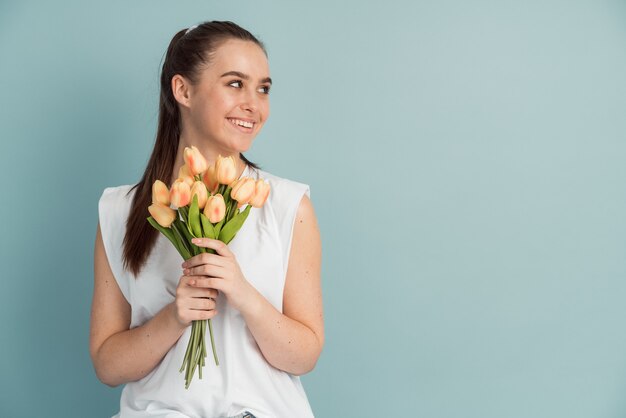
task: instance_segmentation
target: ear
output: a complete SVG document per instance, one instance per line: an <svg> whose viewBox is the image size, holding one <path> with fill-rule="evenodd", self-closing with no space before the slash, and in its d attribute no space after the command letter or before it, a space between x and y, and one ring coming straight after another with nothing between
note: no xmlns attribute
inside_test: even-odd
<svg viewBox="0 0 626 418"><path fill-rule="evenodd" d="M184 106L189 107L190 91L190 86L189 82L185 78L178 74L177 74L172 77L171 84L173 95L177 102Z"/></svg>

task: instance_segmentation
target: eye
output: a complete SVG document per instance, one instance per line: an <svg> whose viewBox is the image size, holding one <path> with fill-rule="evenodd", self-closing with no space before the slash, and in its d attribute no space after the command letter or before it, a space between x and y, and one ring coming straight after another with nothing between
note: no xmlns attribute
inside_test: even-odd
<svg viewBox="0 0 626 418"><path fill-rule="evenodd" d="M269 94L270 88L269 84L264 86L261 86L258 90L264 94Z"/></svg>
<svg viewBox="0 0 626 418"><path fill-rule="evenodd" d="M231 82L227 85L239 88L241 88L243 84L241 80L236 80Z"/></svg>

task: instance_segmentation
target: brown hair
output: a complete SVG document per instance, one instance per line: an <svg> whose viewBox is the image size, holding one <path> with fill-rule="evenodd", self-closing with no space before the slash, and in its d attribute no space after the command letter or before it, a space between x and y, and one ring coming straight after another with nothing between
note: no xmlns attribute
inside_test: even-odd
<svg viewBox="0 0 626 418"><path fill-rule="evenodd" d="M160 81L159 117L154 147L146 168L140 181L129 190L128 195L136 188L126 224L126 231L123 243L123 260L124 268L132 273L136 278L149 256L156 242L159 232L150 225L146 218L150 216L147 209L152 199L152 185L157 179L171 185L179 141L181 121L178 104L174 97L171 86L173 75L180 74L193 84L197 83L202 67L208 65L215 50L226 40L237 39L255 42L267 54L264 45L251 33L232 22L226 21L211 21L202 23L189 29L184 29L175 34L168 47L163 64ZM258 165L248 160L240 153L241 159L249 166L259 169Z"/></svg>

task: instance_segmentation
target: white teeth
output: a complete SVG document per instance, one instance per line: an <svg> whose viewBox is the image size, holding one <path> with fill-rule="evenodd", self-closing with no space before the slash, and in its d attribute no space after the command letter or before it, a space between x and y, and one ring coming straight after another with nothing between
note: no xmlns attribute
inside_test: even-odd
<svg viewBox="0 0 626 418"><path fill-rule="evenodd" d="M229 119L233 124L241 126L248 128L252 128L254 123L241 120L235 119Z"/></svg>

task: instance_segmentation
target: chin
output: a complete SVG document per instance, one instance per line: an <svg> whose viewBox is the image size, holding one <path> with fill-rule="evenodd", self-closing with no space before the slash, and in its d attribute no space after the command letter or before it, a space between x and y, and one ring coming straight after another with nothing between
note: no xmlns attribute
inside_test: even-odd
<svg viewBox="0 0 626 418"><path fill-rule="evenodd" d="M243 153L248 151L251 147L254 141L254 138L251 138L247 137L249 138L244 138L237 142L233 148L239 152Z"/></svg>

